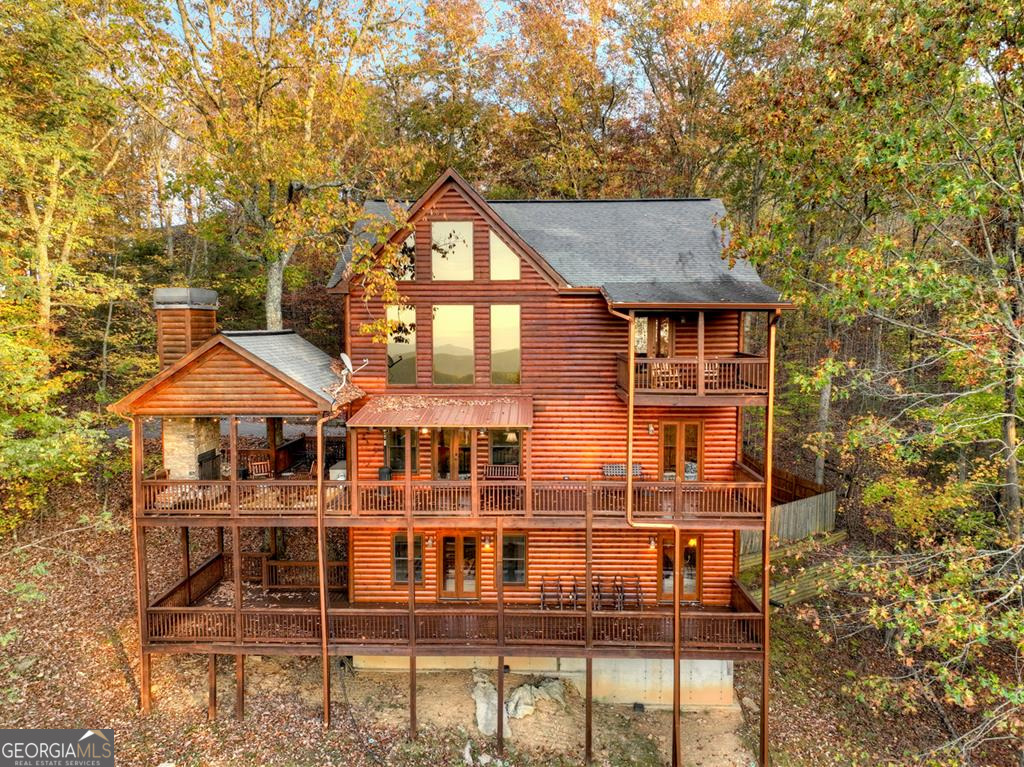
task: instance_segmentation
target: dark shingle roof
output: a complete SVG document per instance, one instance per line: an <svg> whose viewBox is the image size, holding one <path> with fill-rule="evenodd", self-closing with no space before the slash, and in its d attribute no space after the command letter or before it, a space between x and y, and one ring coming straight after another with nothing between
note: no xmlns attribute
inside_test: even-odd
<svg viewBox="0 0 1024 767"><path fill-rule="evenodd" d="M755 304L779 302L779 293L764 284L751 264L740 259L732 266L722 256L722 231L718 223L725 215L725 208L719 199L674 199L626 200L558 201L488 201L493 210L571 286L602 288L613 303L690 304L716 303ZM337 285L345 265L340 260L329 286Z"/></svg>
<svg viewBox="0 0 1024 767"><path fill-rule="evenodd" d="M284 375L333 403L334 399L329 389L338 385L338 378L331 369L332 358L324 352L291 330L279 331L223 331L224 336Z"/></svg>

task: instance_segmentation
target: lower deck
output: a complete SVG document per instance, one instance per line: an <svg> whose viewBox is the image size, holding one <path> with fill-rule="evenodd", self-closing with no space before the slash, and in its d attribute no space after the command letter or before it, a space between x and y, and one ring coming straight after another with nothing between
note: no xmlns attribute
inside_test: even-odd
<svg viewBox="0 0 1024 767"><path fill-rule="evenodd" d="M426 603L350 601L341 566L332 562L333 584L327 590L328 653L338 655L485 655L573 657L673 657L675 628L671 603L651 607L628 601L623 593L600 598L596 587L587 598L525 603L472 600L449 600ZM183 652L314 654L322 651L323 631L319 589L307 584L317 568L313 562L288 562L289 581L276 574L281 564L265 557L247 557L240 580L232 578L230 557L219 552L150 604L145 613L145 644L148 651ZM764 623L758 606L742 586L733 579L728 605L680 604L679 637L682 656L695 658L760 659Z"/></svg>

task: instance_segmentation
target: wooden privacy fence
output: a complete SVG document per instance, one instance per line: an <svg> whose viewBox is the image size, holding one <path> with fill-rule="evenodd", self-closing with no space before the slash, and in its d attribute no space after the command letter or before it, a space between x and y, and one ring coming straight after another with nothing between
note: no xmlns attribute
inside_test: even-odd
<svg viewBox="0 0 1024 767"><path fill-rule="evenodd" d="M828 488L777 467L773 466L772 477L772 502L778 504L784 504L826 493L828 492ZM744 453L742 463L763 476L764 472L763 461L752 455Z"/></svg>
<svg viewBox="0 0 1024 767"><path fill-rule="evenodd" d="M817 533L831 532L835 528L836 505L836 491L827 491L820 494L772 507L770 537L779 545L801 540ZM761 551L761 532L756 530L742 530L741 536L740 556Z"/></svg>

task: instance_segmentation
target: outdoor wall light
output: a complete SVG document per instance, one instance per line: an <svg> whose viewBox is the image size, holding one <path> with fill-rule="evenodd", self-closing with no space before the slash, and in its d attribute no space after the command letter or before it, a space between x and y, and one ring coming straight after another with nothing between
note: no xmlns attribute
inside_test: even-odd
<svg viewBox="0 0 1024 767"><path fill-rule="evenodd" d="M653 551L656 547L656 540L655 536L651 535L650 537L649 535L649 549Z"/></svg>
<svg viewBox="0 0 1024 767"><path fill-rule="evenodd" d="M493 540L492 536L488 535L484 535L482 539L483 545L483 549L486 551L491 551L493 544Z"/></svg>
<svg viewBox="0 0 1024 767"><path fill-rule="evenodd" d="M648 425L648 434L652 436L656 435L656 429L655 425L652 423Z"/></svg>

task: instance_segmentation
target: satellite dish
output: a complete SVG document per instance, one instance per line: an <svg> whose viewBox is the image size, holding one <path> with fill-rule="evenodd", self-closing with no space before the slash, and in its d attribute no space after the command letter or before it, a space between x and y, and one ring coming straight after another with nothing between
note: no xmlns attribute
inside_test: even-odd
<svg viewBox="0 0 1024 767"><path fill-rule="evenodd" d="M353 365L350 357L346 353L342 352L340 356L342 362L349 374L353 374Z"/></svg>

